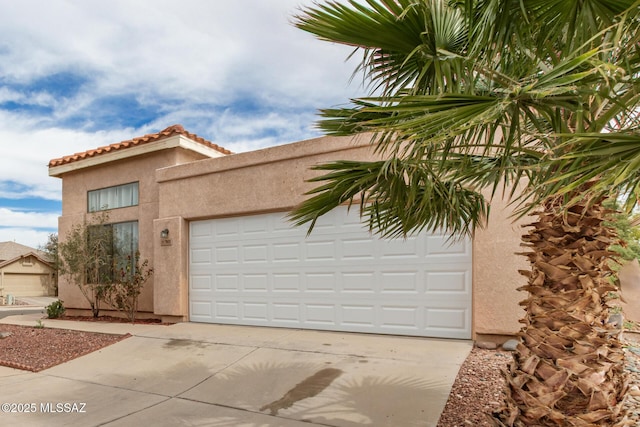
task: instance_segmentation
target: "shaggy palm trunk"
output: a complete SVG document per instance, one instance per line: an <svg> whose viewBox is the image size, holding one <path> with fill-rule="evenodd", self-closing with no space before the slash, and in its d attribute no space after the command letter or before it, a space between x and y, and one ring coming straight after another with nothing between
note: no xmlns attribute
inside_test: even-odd
<svg viewBox="0 0 640 427"><path fill-rule="evenodd" d="M607 324L609 312L608 302L616 287L612 283L613 277L608 262L612 254L607 248L618 239L614 231L602 225L606 211L600 200L589 205L582 203L563 213L557 199L550 199L543 206L543 211L534 213L538 218L527 235L523 236L523 245L531 250L523 254L528 257L532 267L530 271L521 271L528 279L528 284L520 289L528 292L528 298L520 304L527 310L520 335L522 341L514 354L514 359L505 375L507 383L507 394L504 407L493 416L497 426L623 426L622 402L627 387L624 369L624 355L617 330Z"/></svg>

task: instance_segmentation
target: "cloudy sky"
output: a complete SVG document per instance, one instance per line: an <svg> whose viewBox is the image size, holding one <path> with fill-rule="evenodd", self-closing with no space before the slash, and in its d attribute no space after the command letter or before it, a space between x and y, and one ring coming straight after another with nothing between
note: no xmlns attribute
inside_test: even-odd
<svg viewBox="0 0 640 427"><path fill-rule="evenodd" d="M61 212L61 181L48 176L47 165L50 159L159 131L178 122L189 131L236 152L244 151L311 138L319 135L313 126L318 108L344 104L348 98L365 93L360 79L349 81L356 62L344 62L352 49L319 41L292 26L291 20L301 7L312 4L312 0L108 0L0 0L0 241L13 241L35 247L45 244L48 234L57 231L57 219Z"/></svg>

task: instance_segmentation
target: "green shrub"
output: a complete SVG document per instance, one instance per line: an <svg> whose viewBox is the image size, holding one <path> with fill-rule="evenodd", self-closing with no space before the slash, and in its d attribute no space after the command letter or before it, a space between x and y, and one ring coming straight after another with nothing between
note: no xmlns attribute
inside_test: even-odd
<svg viewBox="0 0 640 427"><path fill-rule="evenodd" d="M65 310L62 300L58 300L45 307L46 311L47 309L48 318L53 319L58 318L64 314Z"/></svg>

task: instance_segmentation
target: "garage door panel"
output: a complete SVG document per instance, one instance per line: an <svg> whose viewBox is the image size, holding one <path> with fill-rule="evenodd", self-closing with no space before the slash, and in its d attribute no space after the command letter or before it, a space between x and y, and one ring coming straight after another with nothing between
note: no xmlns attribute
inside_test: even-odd
<svg viewBox="0 0 640 427"><path fill-rule="evenodd" d="M390 260L393 262L400 260L404 261L409 260L412 262L419 258L420 254L418 240L415 236L411 236L406 239L396 239L384 241L380 241L378 244L380 248L380 260Z"/></svg>
<svg viewBox="0 0 640 427"><path fill-rule="evenodd" d="M311 325L322 325L334 328L338 321L336 314L336 308L335 304L321 303L317 304L311 303L307 303L304 305L305 311L305 321Z"/></svg>
<svg viewBox="0 0 640 427"><path fill-rule="evenodd" d="M197 249L192 249L191 254L191 263L195 265L198 264L212 265L211 249L207 248L195 248Z"/></svg>
<svg viewBox="0 0 640 427"><path fill-rule="evenodd" d="M272 275L273 279L273 284L272 289L274 293L289 292L294 292L299 293L301 289L300 288L300 274L296 273L276 273Z"/></svg>
<svg viewBox="0 0 640 427"><path fill-rule="evenodd" d="M342 250L341 259L349 261L374 261L374 242L372 238L344 238L342 241Z"/></svg>
<svg viewBox="0 0 640 427"><path fill-rule="evenodd" d="M268 313L268 304L265 302L257 302L245 302L243 305L244 320L245 319L250 322L259 322L264 323L268 322L269 318Z"/></svg>
<svg viewBox="0 0 640 427"><path fill-rule="evenodd" d="M334 262L336 259L336 254L335 241L331 240L321 240L317 241L310 241L305 244L306 252L306 256L305 260L315 262L327 262L325 261Z"/></svg>
<svg viewBox="0 0 640 427"><path fill-rule="evenodd" d="M342 321L342 325L349 326L356 326L362 328L372 329L375 327L376 319L376 311L374 306L370 304L341 304L340 309L341 317Z"/></svg>
<svg viewBox="0 0 640 427"><path fill-rule="evenodd" d="M386 305L381 307L381 327L386 328L392 328L418 331L418 326L420 323L420 308L415 306L402 306Z"/></svg>
<svg viewBox="0 0 640 427"><path fill-rule="evenodd" d="M259 236L267 238L270 237L269 232L270 218L266 219L259 216L252 216L248 217L243 217L243 220L240 222L241 226L242 234L246 236L251 238L255 238Z"/></svg>
<svg viewBox="0 0 640 427"><path fill-rule="evenodd" d="M462 257L471 257L471 247L468 240L454 241L449 240L446 236L440 235L435 235L426 237L426 256L433 256L438 257L456 255Z"/></svg>
<svg viewBox="0 0 640 427"><path fill-rule="evenodd" d="M426 310L426 322L425 327L430 329L431 328L443 330L459 330L465 326L468 316L468 311L463 309L455 308L431 308Z"/></svg>
<svg viewBox="0 0 640 427"><path fill-rule="evenodd" d="M273 243L273 262L277 263L286 262L292 262L299 263L301 260L301 244L294 242L290 243Z"/></svg>
<svg viewBox="0 0 640 427"><path fill-rule="evenodd" d="M193 291L207 290L211 290L212 286L212 276L207 274L208 275L197 275L195 274L191 276L192 286Z"/></svg>
<svg viewBox="0 0 640 427"><path fill-rule="evenodd" d="M243 253L242 262L245 263L267 263L269 260L268 252L268 248L266 244L254 244L242 246L242 255Z"/></svg>
<svg viewBox="0 0 640 427"><path fill-rule="evenodd" d="M237 321L241 319L240 312L240 303L236 301L217 301L215 304L215 314L217 318L226 320Z"/></svg>
<svg viewBox="0 0 640 427"><path fill-rule="evenodd" d="M470 295L471 277L468 271L454 271L448 270L446 271L426 272L426 292L431 293L462 293Z"/></svg>
<svg viewBox="0 0 640 427"><path fill-rule="evenodd" d="M206 237L212 235L212 228L213 224L211 222L201 221L199 222L195 222L191 224L190 232L192 239L200 237Z"/></svg>
<svg viewBox="0 0 640 427"><path fill-rule="evenodd" d="M191 301L190 308L191 312L190 314L193 319L204 321L211 318L213 314L212 307L212 301L196 301Z"/></svg>
<svg viewBox="0 0 640 427"><path fill-rule="evenodd" d="M345 272L341 274L340 288L343 294L373 294L375 291L374 287L376 283L375 277L375 273L368 271L356 271L352 272Z"/></svg>
<svg viewBox="0 0 640 427"><path fill-rule="evenodd" d="M301 323L300 308L300 304L293 302L291 303L274 303L272 307L273 307L273 315L272 319L277 322L283 322L297 324Z"/></svg>
<svg viewBox="0 0 640 427"><path fill-rule="evenodd" d="M420 279L420 275L418 271L392 271L384 272L381 272L381 287L380 292L383 294L412 294L417 295L420 291L421 286Z"/></svg>
<svg viewBox="0 0 640 427"><path fill-rule="evenodd" d="M233 274L229 275L225 274L216 274L215 277L215 290L222 292L239 291L239 284L240 278L238 274Z"/></svg>
<svg viewBox="0 0 640 427"><path fill-rule="evenodd" d="M240 264L240 252L238 247L234 246L221 246L215 248L215 261L217 265L229 264L236 265Z"/></svg>
<svg viewBox="0 0 640 427"><path fill-rule="evenodd" d="M337 209L317 224L311 236L306 237L306 228L294 228L284 221L281 213L192 222L191 229L190 295L191 321L275 326L457 338L471 338L471 246L467 240L449 245L444 236L424 234L396 240L382 240L372 236L360 223L357 214L346 215L346 209ZM214 256L206 256L207 249Z"/></svg>
<svg viewBox="0 0 640 427"><path fill-rule="evenodd" d="M251 292L260 292L258 291L267 292L269 289L269 283L268 276L265 272L265 274L247 274L243 275L244 282L243 283L243 290Z"/></svg>
<svg viewBox="0 0 640 427"><path fill-rule="evenodd" d="M325 294L329 293L332 294L336 292L337 288L337 273L331 272L309 272L304 274L305 281L304 282L304 288L307 293L321 293Z"/></svg>
<svg viewBox="0 0 640 427"><path fill-rule="evenodd" d="M214 223L212 227L212 233L217 239L222 240L229 240L237 238L241 234L240 227L240 223L234 219L230 218L231 219L223 219L218 222Z"/></svg>

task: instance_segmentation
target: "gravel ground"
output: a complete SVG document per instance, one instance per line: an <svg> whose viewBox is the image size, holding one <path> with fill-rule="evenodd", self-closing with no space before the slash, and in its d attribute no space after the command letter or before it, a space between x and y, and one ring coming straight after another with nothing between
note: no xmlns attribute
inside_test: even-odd
<svg viewBox="0 0 640 427"><path fill-rule="evenodd" d="M505 383L500 370L506 368L512 357L510 352L480 349L474 347L461 368L455 381L447 403L438 423L438 427L462 427L475 426L480 427L491 426L488 416L492 411L498 409L502 402Z"/></svg>
<svg viewBox="0 0 640 427"><path fill-rule="evenodd" d="M0 332L9 332L9 336L0 340L0 365L36 372L46 369L95 351L126 338L128 335L115 335L74 331L62 329L42 328L2 324L0 328Z"/></svg>

